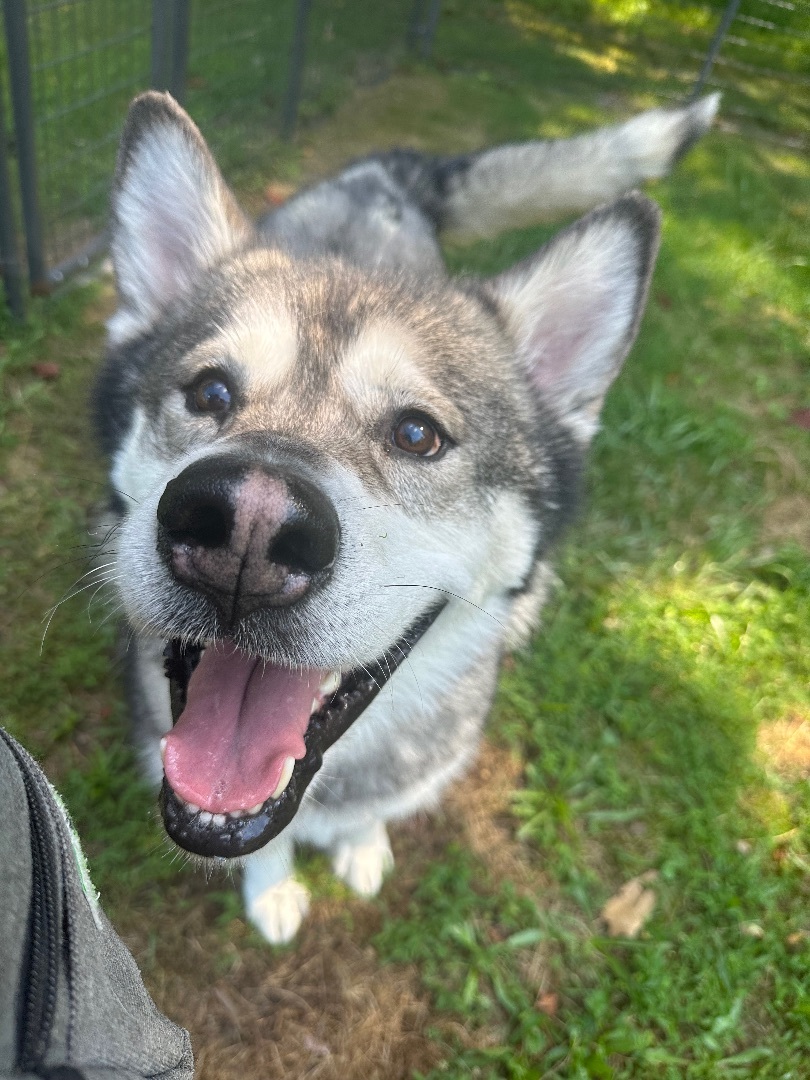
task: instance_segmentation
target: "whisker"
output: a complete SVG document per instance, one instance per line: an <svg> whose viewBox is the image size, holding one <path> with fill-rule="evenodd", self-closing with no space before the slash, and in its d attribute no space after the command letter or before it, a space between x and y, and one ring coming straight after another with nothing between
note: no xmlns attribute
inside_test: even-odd
<svg viewBox="0 0 810 1080"><path fill-rule="evenodd" d="M108 491L112 491L129 499L138 506L140 501L121 489L111 486L108 481L102 481L91 478L72 474L56 473L52 475L57 479L68 479L77 480L103 487Z"/></svg>
<svg viewBox="0 0 810 1080"><path fill-rule="evenodd" d="M458 599L464 601L477 610L485 614L495 622L505 631L507 627L498 618L484 608L474 603L464 596L443 588L426 585L416 584L387 584L380 586L383 588L421 588L439 592Z"/></svg>

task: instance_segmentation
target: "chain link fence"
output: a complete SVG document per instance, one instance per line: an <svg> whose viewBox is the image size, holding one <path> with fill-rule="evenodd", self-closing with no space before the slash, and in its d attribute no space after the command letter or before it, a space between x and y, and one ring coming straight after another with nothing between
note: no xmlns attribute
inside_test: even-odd
<svg viewBox="0 0 810 1080"><path fill-rule="evenodd" d="M197 118L228 170L238 169L259 136L292 135L298 122L321 116L356 83L382 81L409 47L427 58L437 33L437 60L442 60L441 16L450 18L464 0L312 0L3 0L5 34L0 45L0 257L9 305L20 314L27 289L45 294L103 249L108 192L122 120L132 95L151 86L170 90ZM683 101L704 87L724 90L723 120L752 136L802 149L810 146L810 0L731 0L725 4L626 0L492 0L503 16L530 26L562 54L577 55L590 73L587 86L565 88L572 94L605 91L646 95L657 102Z"/></svg>

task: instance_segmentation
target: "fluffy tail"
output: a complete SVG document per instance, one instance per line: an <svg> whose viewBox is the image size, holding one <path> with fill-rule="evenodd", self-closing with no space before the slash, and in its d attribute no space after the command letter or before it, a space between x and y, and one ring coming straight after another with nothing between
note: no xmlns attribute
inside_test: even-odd
<svg viewBox="0 0 810 1080"><path fill-rule="evenodd" d="M586 211L647 181L666 175L683 154L708 130L717 112L721 95L714 93L682 108L647 110L628 121L565 140L540 140L506 145L460 157L434 158L407 151L393 151L376 157L391 177L432 220L440 231L462 240L490 237L508 229L523 227Z"/></svg>

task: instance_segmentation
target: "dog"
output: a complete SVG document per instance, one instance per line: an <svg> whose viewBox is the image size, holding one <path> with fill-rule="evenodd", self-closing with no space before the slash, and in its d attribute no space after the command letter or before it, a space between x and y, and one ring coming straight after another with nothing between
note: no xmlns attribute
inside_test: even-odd
<svg viewBox="0 0 810 1080"><path fill-rule="evenodd" d="M306 843L330 852L335 873L362 896L374 896L393 861L385 824L432 805L475 756L504 651L526 642L549 589L551 552L575 512L579 478L605 395L636 336L658 247L660 211L634 187L665 172L710 125L719 103L714 95L682 108L651 110L623 123L568 140L527 142L451 158L393 150L354 162L341 175L300 192L254 225L240 211L196 126L170 96L150 91L134 100L124 128L112 194L111 248L119 299L93 401L98 430L110 462L111 522L104 547L127 624L127 689L146 771L158 783L165 830L181 848L208 861L241 863L247 915L270 943L292 940L308 908L307 890L293 877L294 846ZM451 280L444 269L438 236L473 238L589 210L532 256L490 280Z"/></svg>

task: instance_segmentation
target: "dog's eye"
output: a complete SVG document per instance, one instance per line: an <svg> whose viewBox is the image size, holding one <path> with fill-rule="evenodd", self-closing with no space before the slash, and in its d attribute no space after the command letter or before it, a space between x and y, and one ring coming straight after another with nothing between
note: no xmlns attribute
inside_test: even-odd
<svg viewBox="0 0 810 1080"><path fill-rule="evenodd" d="M189 396L189 406L193 411L218 415L222 415L229 410L231 403L231 393L227 385L221 378L213 376L203 378L192 387Z"/></svg>
<svg viewBox="0 0 810 1080"><path fill-rule="evenodd" d="M443 449L444 440L430 420L421 415L408 415L399 420L393 432L392 438L395 446L406 453L422 457L432 457L436 455Z"/></svg>

